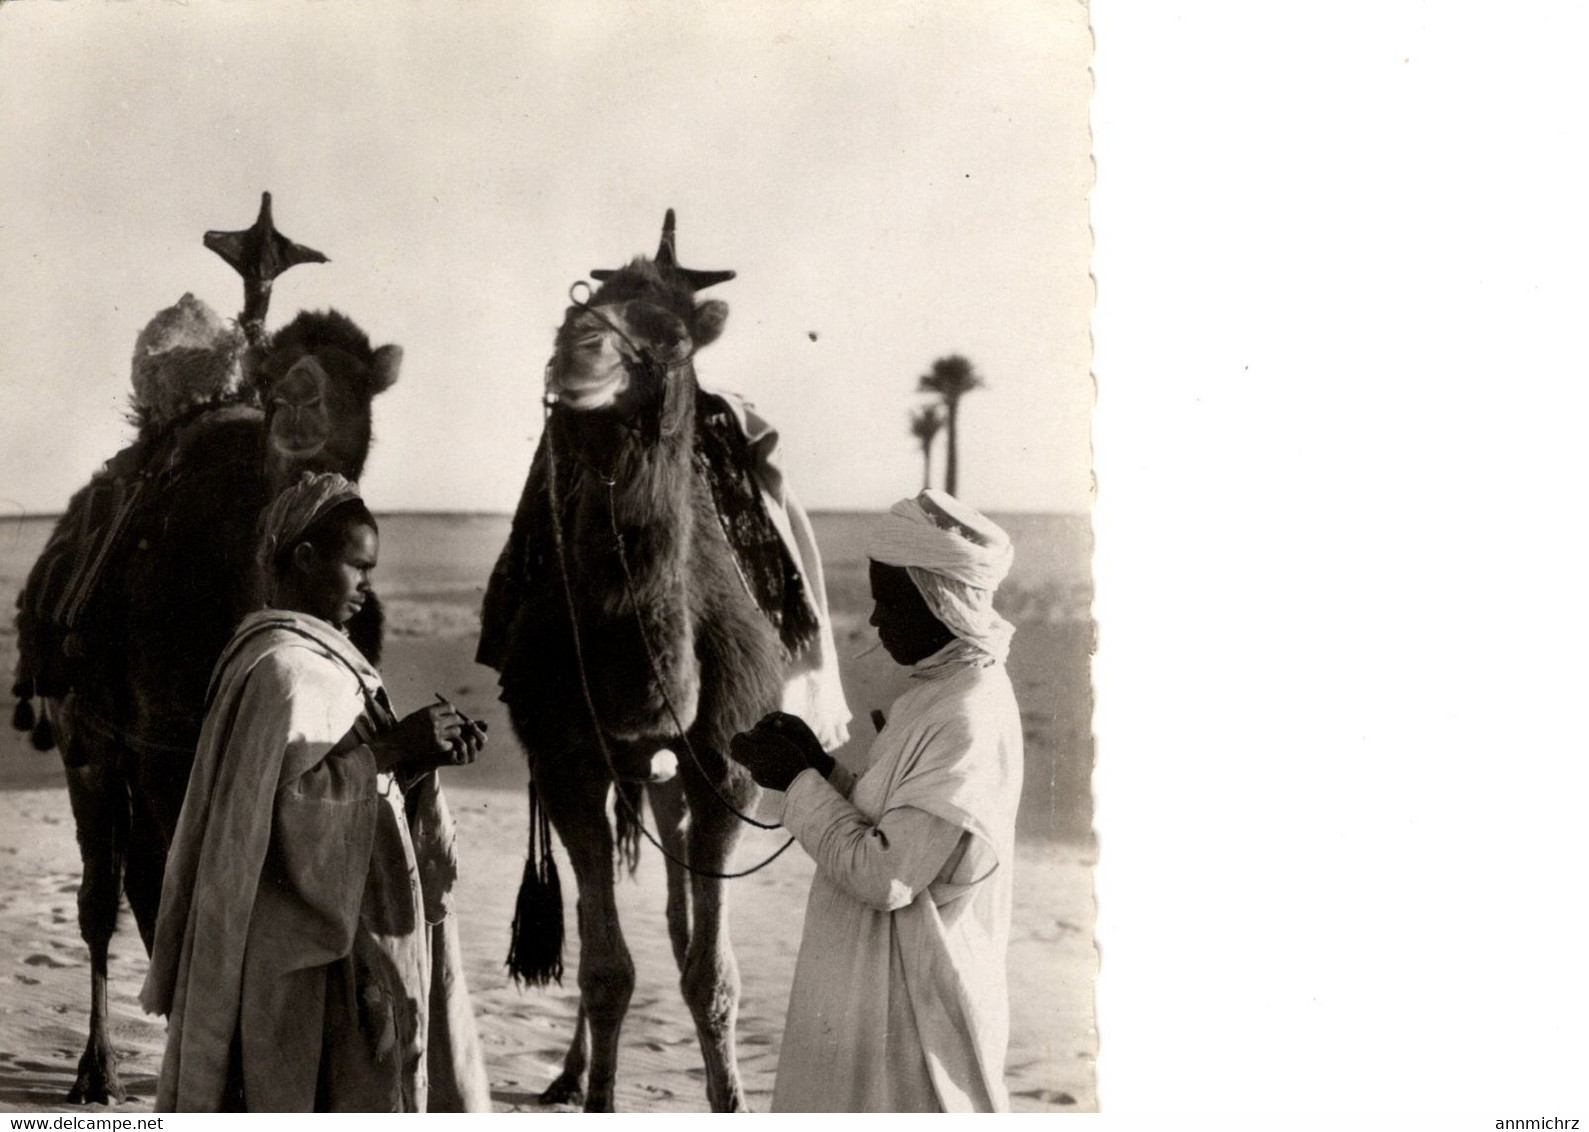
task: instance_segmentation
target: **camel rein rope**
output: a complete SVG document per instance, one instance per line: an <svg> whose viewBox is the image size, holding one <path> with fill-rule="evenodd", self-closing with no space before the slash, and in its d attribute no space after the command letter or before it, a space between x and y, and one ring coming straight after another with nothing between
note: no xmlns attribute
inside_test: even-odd
<svg viewBox="0 0 1589 1132"><path fill-rule="evenodd" d="M619 776L602 728L588 680L572 587L569 577L561 525L562 513L557 484L556 436L552 412L552 401L545 402L545 431L548 455L548 500L551 510L554 551L558 561L559 575L569 620L580 687L607 770L616 785ZM613 791L621 804L627 808L643 836L669 860L694 875L718 879L736 879L753 874L768 866L792 846L796 839L792 836L769 856L750 868L735 872L720 872L698 868L671 852L645 825L642 815L620 788ZM724 798L685 734L656 669L655 658L636 603L636 617L652 674L657 680L670 716L690 757L720 803L742 821L762 829L774 829L778 826L760 822L742 813ZM616 537L617 529L613 505L614 477L607 475L600 478L607 489L609 518ZM620 539L614 544L622 566L631 603L635 601L631 577Z"/></svg>

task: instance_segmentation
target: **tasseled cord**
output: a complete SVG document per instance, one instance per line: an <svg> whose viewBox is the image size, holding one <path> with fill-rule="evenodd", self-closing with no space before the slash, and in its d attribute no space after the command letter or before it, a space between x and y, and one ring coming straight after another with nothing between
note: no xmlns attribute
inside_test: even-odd
<svg viewBox="0 0 1589 1132"><path fill-rule="evenodd" d="M53 725L47 713L41 713L37 723L32 730L30 736L31 744L36 751L44 752L54 749L56 745L56 737Z"/></svg>
<svg viewBox="0 0 1589 1132"><path fill-rule="evenodd" d="M639 860L642 831L641 807L644 800L644 784L636 781L619 779L614 786L618 796L615 808L616 829L615 850L619 862L626 865L631 876L635 874Z"/></svg>
<svg viewBox="0 0 1589 1132"><path fill-rule="evenodd" d="M30 732L31 745L40 752L53 749L56 742L55 732L47 710L35 711L32 700L36 690L31 681L23 681L13 688L13 692L18 698L13 711L12 725L15 730Z"/></svg>
<svg viewBox="0 0 1589 1132"><path fill-rule="evenodd" d="M563 970L564 917L560 882L553 854L550 823L532 780L529 785L529 849L515 908L507 967L516 983L543 987L554 981L561 985Z"/></svg>

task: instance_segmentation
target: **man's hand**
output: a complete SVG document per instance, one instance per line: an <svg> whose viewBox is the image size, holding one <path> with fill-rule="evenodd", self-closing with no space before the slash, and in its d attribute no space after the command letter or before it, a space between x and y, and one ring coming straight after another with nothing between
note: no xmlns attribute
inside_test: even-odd
<svg viewBox="0 0 1589 1132"><path fill-rule="evenodd" d="M466 718L449 704L436 703L415 711L370 744L380 770L400 769L418 774L440 766L469 764L473 762L486 741L483 725Z"/></svg>
<svg viewBox="0 0 1589 1132"><path fill-rule="evenodd" d="M766 716L750 731L734 735L729 750L733 758L747 769L758 784L767 789L785 791L799 774L807 769L815 769L826 778L835 766L835 760L826 753L808 725L798 717L784 712L775 712Z"/></svg>

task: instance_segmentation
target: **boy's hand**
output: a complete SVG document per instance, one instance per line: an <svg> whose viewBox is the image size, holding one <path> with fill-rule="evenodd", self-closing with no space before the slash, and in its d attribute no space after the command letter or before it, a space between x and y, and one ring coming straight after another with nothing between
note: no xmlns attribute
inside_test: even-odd
<svg viewBox="0 0 1589 1132"><path fill-rule="evenodd" d="M419 774L439 766L472 764L485 741L484 727L467 719L450 704L436 703L425 706L407 716L394 727L371 743L379 769L385 771L400 767Z"/></svg>
<svg viewBox="0 0 1589 1132"><path fill-rule="evenodd" d="M826 779L836 763L825 751L807 724L797 716L781 712L766 715L751 731L734 735L730 745L730 755L750 772L754 780L764 788L785 792L797 776L806 769L816 769Z"/></svg>

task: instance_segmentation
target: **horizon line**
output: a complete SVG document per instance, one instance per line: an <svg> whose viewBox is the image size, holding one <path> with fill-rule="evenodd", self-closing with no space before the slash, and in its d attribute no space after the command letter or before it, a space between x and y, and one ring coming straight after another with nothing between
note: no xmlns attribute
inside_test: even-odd
<svg viewBox="0 0 1589 1132"><path fill-rule="evenodd" d="M433 517L512 518L515 512L504 510L417 508L371 508L377 516L422 518ZM1091 519L1091 509L1079 510L993 507L986 510L987 514L1022 516L1043 516ZM814 507L805 509L808 515L873 515L885 513L888 508L842 507ZM59 520L65 511L29 511L25 507L18 513L0 517L0 522L10 521Z"/></svg>

